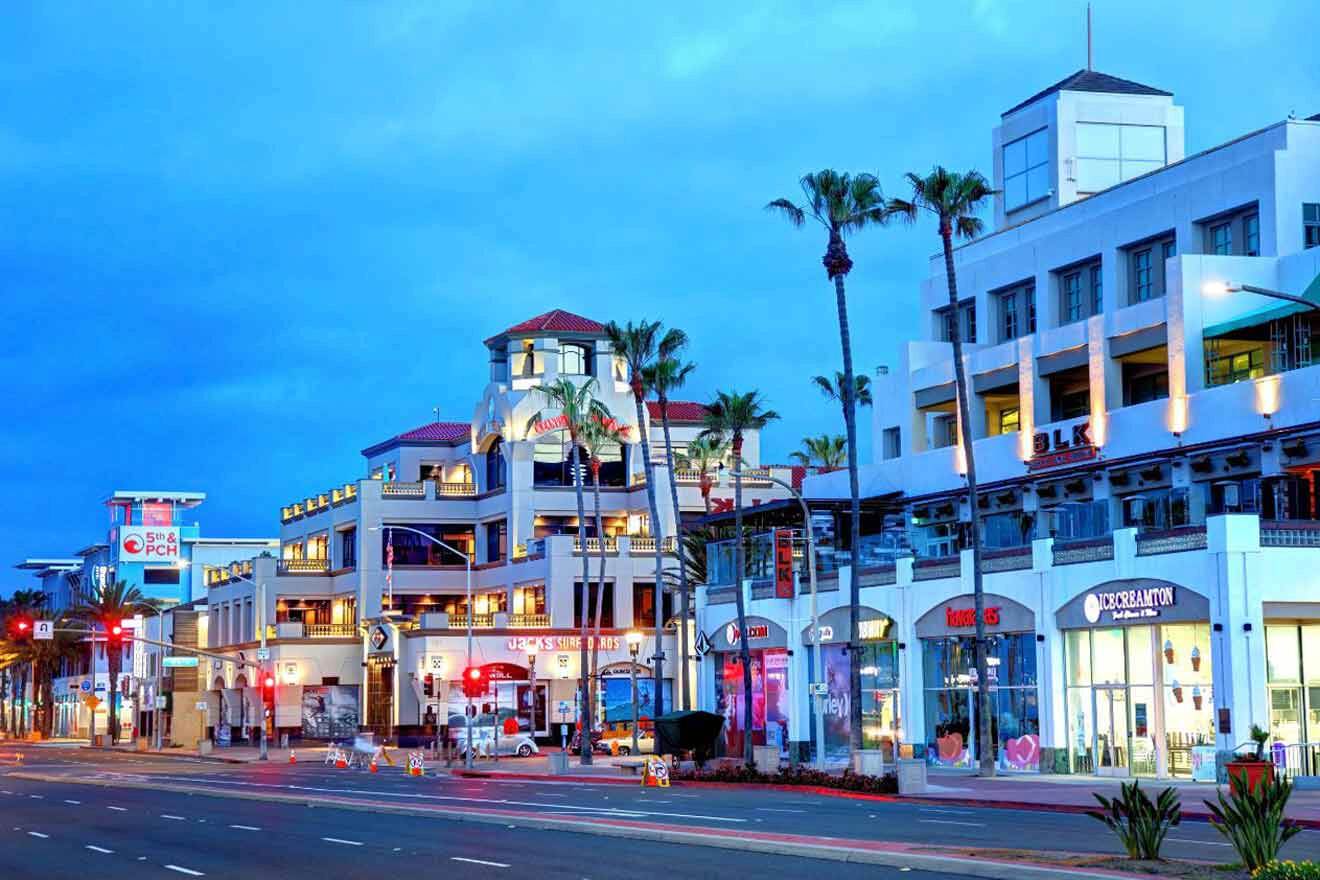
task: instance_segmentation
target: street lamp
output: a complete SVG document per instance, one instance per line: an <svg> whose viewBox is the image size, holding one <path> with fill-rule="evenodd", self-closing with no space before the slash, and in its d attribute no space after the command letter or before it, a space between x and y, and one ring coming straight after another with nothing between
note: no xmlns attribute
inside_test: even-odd
<svg viewBox="0 0 1320 880"><path fill-rule="evenodd" d="M800 492L789 483L770 474L759 474L759 478L765 479L787 490L799 504L803 515L804 531L806 535L810 594L810 614L812 622L812 649L813 665L817 675L824 677L820 644L821 640L817 599L817 577L814 535L809 507ZM816 765L823 770L825 765L824 748L824 694L817 692L812 694L815 704ZM857 578L859 548L853 548L852 578ZM731 470L731 475L740 479L744 474L736 470ZM741 582L742 572L735 575ZM856 663L859 658L853 657L851 662ZM742 536L736 536L736 540L742 541ZM814 691L814 683L809 683Z"/></svg>
<svg viewBox="0 0 1320 880"><path fill-rule="evenodd" d="M1208 281L1203 286L1203 292L1207 295L1213 297L1221 296L1235 292L1245 292L1276 299L1282 300L1303 306L1309 310L1320 311L1320 305L1303 297L1279 291L1247 284L1236 284L1224 281Z"/></svg>
<svg viewBox="0 0 1320 880"><path fill-rule="evenodd" d="M640 631L630 629L625 636L631 658L630 669L632 717L632 749L631 754L635 755L639 754L638 717L637 664L638 655L644 637Z"/></svg>
<svg viewBox="0 0 1320 880"><path fill-rule="evenodd" d="M531 733L534 738L539 729L536 723L536 709L537 705L536 692L536 669L537 647L534 641L530 641L527 647L528 674L529 686L529 713L531 721Z"/></svg>
<svg viewBox="0 0 1320 880"><path fill-rule="evenodd" d="M470 555L461 551L423 531L412 527L391 524L387 529L404 531L419 535L463 558L466 570L467 632L467 657L466 668L472 668L473 650L473 624L474 612L472 590L472 559ZM467 696L467 713L465 717L466 739L466 747L464 759L465 768L469 769L473 768L473 750L472 731L474 719L472 697ZM368 527L368 531L378 532L385 528L382 524Z"/></svg>

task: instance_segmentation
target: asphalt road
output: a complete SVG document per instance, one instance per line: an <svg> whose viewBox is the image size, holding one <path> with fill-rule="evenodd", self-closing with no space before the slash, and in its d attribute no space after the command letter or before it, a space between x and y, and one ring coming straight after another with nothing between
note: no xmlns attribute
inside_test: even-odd
<svg viewBox="0 0 1320 880"><path fill-rule="evenodd" d="M200 790L289 793L341 797L373 803L402 803L461 808L493 808L589 820L632 820L737 833L741 830L860 840L1095 853L1121 853L1115 837L1090 817L1073 814L864 801L793 792L694 788L644 789L627 785L443 777L410 778L399 768L383 768L379 774L332 769L318 764L221 765L211 762L99 755L83 750L44 750L29 754L25 769L83 776L110 782L123 778L195 787ZM212 869L174 862L209 873L223 873L237 863L224 862L227 845L251 853L249 835L305 840L314 852L333 851L335 870L368 871L367 853L386 853L398 859L489 853L489 860L575 877L633 876L649 862L631 860L631 853L665 851L665 863L679 877L712 875L722 866L763 861L770 876L778 876L773 866L802 860L559 832L446 822L435 819L298 807L130 789L53 785L6 778L0 769L0 787L17 793L0 796L0 830L19 827L28 847L47 839L26 835L36 828L28 813L59 805L66 799L124 806L138 817L97 814L141 846L156 834L175 835L180 820L160 819L161 814L193 816L178 803L207 805L194 819L224 828L222 837L183 835L216 843L184 850L196 860L221 859ZM1171 832L1163 852L1170 857L1230 862L1236 855L1220 834L1205 822L1187 821ZM1320 859L1320 832L1307 830L1284 847L1286 857ZM338 826L374 836L361 847L325 842L323 837L356 837L327 830ZM308 846L287 847L291 867L309 860ZM846 876L855 866L831 862L826 869ZM581 853L590 852L592 870L582 870ZM67 823L79 805L62 804ZM260 833L227 827L236 824L261 828ZM132 830L154 814L158 819L139 831ZM6 855L0 849L0 868L9 868ZM88 839L85 844L117 848ZM235 817L259 816L259 822Z"/></svg>

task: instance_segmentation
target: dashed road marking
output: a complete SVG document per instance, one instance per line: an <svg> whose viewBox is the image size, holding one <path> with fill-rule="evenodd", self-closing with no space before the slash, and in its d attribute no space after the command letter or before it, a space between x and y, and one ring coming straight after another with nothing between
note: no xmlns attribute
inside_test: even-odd
<svg viewBox="0 0 1320 880"><path fill-rule="evenodd" d="M974 827L986 827L984 823L980 823L952 820L930 819L919 819L918 821L922 823L952 825Z"/></svg>
<svg viewBox="0 0 1320 880"><path fill-rule="evenodd" d="M336 838L330 837L321 837L323 841L346 845L357 846L363 846L362 842Z"/></svg>
<svg viewBox="0 0 1320 880"><path fill-rule="evenodd" d="M27 835L42 839L48 839L49 835L40 832L32 831L28 831Z"/></svg>
<svg viewBox="0 0 1320 880"><path fill-rule="evenodd" d="M104 854L113 854L114 851L112 850L94 845L86 845L84 849Z"/></svg>
<svg viewBox="0 0 1320 880"><path fill-rule="evenodd" d="M70 799L64 799L64 803L72 805L80 805L82 801Z"/></svg>
<svg viewBox="0 0 1320 880"><path fill-rule="evenodd" d="M451 860L456 861L500 868L509 868L509 864L470 858L460 857L451 857Z"/></svg>
<svg viewBox="0 0 1320 880"><path fill-rule="evenodd" d="M160 818L169 820L180 821L186 821L185 817L175 815L167 814L160 814Z"/></svg>
<svg viewBox="0 0 1320 880"><path fill-rule="evenodd" d="M126 812L127 808L112 805L108 805L106 808L113 811Z"/></svg>
<svg viewBox="0 0 1320 880"><path fill-rule="evenodd" d="M30 794L28 798L35 799L44 799L43 795L34 794Z"/></svg>
<svg viewBox="0 0 1320 880"><path fill-rule="evenodd" d="M800 809L776 808L754 808L758 811L784 813L804 813L808 811Z"/></svg>
<svg viewBox="0 0 1320 880"><path fill-rule="evenodd" d="M197 877L204 876L204 873L184 867L171 864L167 864L164 868L190 876L195 876Z"/></svg>
<svg viewBox="0 0 1320 880"><path fill-rule="evenodd" d="M232 824L228 826L233 829L257 832L261 830L259 827L237 824Z"/></svg>

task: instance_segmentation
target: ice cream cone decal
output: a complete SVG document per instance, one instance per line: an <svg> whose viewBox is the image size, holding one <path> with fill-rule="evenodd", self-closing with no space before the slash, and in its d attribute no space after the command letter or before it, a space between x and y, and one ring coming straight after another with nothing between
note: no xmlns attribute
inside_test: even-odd
<svg viewBox="0 0 1320 880"><path fill-rule="evenodd" d="M1172 692L1176 702L1180 704L1183 703L1183 692L1181 684L1175 679L1172 684Z"/></svg>
<svg viewBox="0 0 1320 880"><path fill-rule="evenodd" d="M1192 697L1194 708L1198 711L1202 709L1203 697L1201 690L1198 686L1194 686L1192 693Z"/></svg>
<svg viewBox="0 0 1320 880"><path fill-rule="evenodd" d="M1194 646L1190 654L1190 658L1193 671L1199 671L1201 663L1201 653L1198 646Z"/></svg>
<svg viewBox="0 0 1320 880"><path fill-rule="evenodd" d="M1165 657L1168 664L1174 663L1175 654L1174 651L1174 646L1171 640L1166 640L1163 647Z"/></svg>

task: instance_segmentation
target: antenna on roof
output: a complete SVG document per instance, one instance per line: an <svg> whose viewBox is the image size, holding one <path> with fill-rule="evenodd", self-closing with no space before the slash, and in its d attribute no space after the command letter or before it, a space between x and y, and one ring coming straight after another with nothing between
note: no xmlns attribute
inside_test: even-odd
<svg viewBox="0 0 1320 880"><path fill-rule="evenodd" d="M1092 5L1088 2L1086 10L1086 34L1087 56L1087 71L1093 71L1093 51L1092 28Z"/></svg>
<svg viewBox="0 0 1320 880"><path fill-rule="evenodd" d="M434 421L439 422L440 408L437 406L433 407Z"/></svg>

